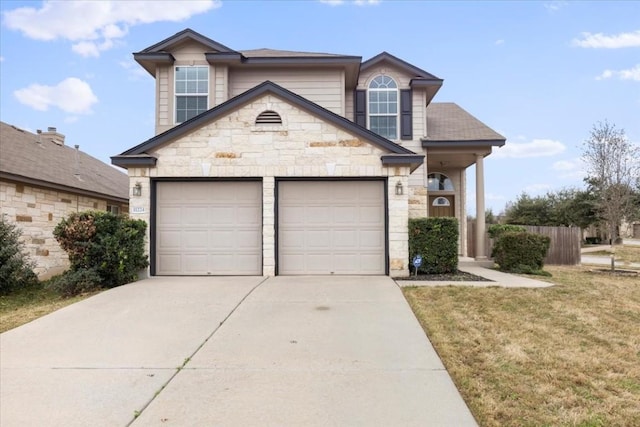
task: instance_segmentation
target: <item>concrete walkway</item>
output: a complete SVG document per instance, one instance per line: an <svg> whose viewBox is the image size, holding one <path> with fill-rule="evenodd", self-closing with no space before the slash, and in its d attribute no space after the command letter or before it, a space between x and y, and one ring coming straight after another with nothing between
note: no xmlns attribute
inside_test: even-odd
<svg viewBox="0 0 640 427"><path fill-rule="evenodd" d="M235 278L153 278L111 290L0 335L0 423L3 427L37 425L56 426L234 426L329 425L476 426L472 416L399 290L390 277L261 277Z"/></svg>
<svg viewBox="0 0 640 427"><path fill-rule="evenodd" d="M481 263L477 263L468 258L459 262L458 270L465 272L487 279L491 281L427 281L405 280L396 280L397 284L402 287L421 286L461 286L484 287L530 288L541 288L553 286L553 283L502 272L491 268L483 267Z"/></svg>

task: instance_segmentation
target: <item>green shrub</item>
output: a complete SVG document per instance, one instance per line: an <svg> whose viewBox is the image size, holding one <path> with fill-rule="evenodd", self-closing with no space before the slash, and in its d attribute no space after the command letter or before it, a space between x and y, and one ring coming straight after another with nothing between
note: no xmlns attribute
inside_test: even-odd
<svg viewBox="0 0 640 427"><path fill-rule="evenodd" d="M550 237L527 232L506 232L499 235L494 243L493 254L494 260L502 271L530 273L542 270L544 259L550 246Z"/></svg>
<svg viewBox="0 0 640 427"><path fill-rule="evenodd" d="M20 241L21 232L17 227L6 220L4 215L0 215L0 295L5 295L17 289L32 286L38 282L37 275L32 271L35 265L23 251L25 246Z"/></svg>
<svg viewBox="0 0 640 427"><path fill-rule="evenodd" d="M458 224L457 219L450 217L432 217L428 218L418 218L409 220L409 262L411 269L413 257L419 253L423 259L422 265L419 269L419 273L430 274L440 274L456 272L458 265Z"/></svg>
<svg viewBox="0 0 640 427"><path fill-rule="evenodd" d="M488 234L490 238L494 239L506 232L522 232L527 231L525 227L519 225L505 224L491 224L487 229Z"/></svg>
<svg viewBox="0 0 640 427"><path fill-rule="evenodd" d="M87 211L72 214L57 225L54 231L54 235L62 247L68 254L71 265L71 270L93 270L98 274L102 287L114 287L136 280L138 272L149 264L144 253L144 243L146 223L140 220L133 220L121 215L117 215L107 212Z"/></svg>
<svg viewBox="0 0 640 427"><path fill-rule="evenodd" d="M62 274L51 278L44 283L45 288L53 291L65 297L72 297L83 293L97 290L101 288L101 279L98 273L93 269L87 269L82 268L75 270L68 270Z"/></svg>

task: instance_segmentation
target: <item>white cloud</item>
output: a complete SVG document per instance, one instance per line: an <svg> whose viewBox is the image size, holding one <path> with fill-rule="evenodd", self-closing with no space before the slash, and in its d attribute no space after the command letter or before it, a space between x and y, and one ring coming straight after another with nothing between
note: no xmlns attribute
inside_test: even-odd
<svg viewBox="0 0 640 427"><path fill-rule="evenodd" d="M535 139L530 142L524 143L508 142L502 147L494 151L491 157L498 158L521 158L544 157L557 155L565 151L566 147L561 142L547 139Z"/></svg>
<svg viewBox="0 0 640 427"><path fill-rule="evenodd" d="M337 6L339 5L351 3L360 6L374 5L380 3L381 0L319 0L321 4L322 3L327 4L331 6Z"/></svg>
<svg viewBox="0 0 640 427"><path fill-rule="evenodd" d="M577 38L572 40L572 45L574 46L586 48L604 48L611 49L631 47L640 47L640 30L608 36L600 33L593 34L588 32L582 33L582 39Z"/></svg>
<svg viewBox="0 0 640 427"><path fill-rule="evenodd" d="M36 40L49 41L61 39L73 42L72 50L83 56L99 56L100 52L112 48L116 40L125 36L131 26L163 21L178 22L220 6L221 2L217 0L154 1L154 2L137 0L125 1L92 1L70 0L68 1L44 1L41 8L22 7L4 12L3 22L8 28L22 32L25 36Z"/></svg>
<svg viewBox="0 0 640 427"><path fill-rule="evenodd" d="M502 39L499 39L495 41L494 44L497 45L502 45L506 42Z"/></svg>
<svg viewBox="0 0 640 427"><path fill-rule="evenodd" d="M39 111L48 111L49 107L56 107L68 113L77 114L90 114L92 105L98 102L98 98L96 97L88 83L75 77L71 77L64 80L54 86L49 86L37 84L32 84L25 88L14 91L14 95L18 100L21 103Z"/></svg>
<svg viewBox="0 0 640 427"><path fill-rule="evenodd" d="M600 75L596 77L596 80L602 80L609 79L615 77L621 80L625 80L640 81L640 64L636 64L636 66L630 69L617 70L611 70L607 69Z"/></svg>
<svg viewBox="0 0 640 427"><path fill-rule="evenodd" d="M574 180L582 180L585 176L585 170L584 163L581 158L576 158L568 160L562 160L552 163L552 169L558 172L558 177L560 178Z"/></svg>
<svg viewBox="0 0 640 427"><path fill-rule="evenodd" d="M4 62L5 58L2 56L0 56L0 62Z"/></svg>
<svg viewBox="0 0 640 427"><path fill-rule="evenodd" d="M69 116L64 119L64 123L68 123L69 124L77 122L79 118L76 116Z"/></svg>
<svg viewBox="0 0 640 427"><path fill-rule="evenodd" d="M544 7L550 12L553 13L568 5L569 4L565 1L550 1L544 3Z"/></svg>

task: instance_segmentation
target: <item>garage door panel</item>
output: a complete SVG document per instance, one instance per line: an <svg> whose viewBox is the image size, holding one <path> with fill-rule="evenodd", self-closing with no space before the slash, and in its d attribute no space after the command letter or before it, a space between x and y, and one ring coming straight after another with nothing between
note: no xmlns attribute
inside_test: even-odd
<svg viewBox="0 0 640 427"><path fill-rule="evenodd" d="M386 257L384 181L286 181L278 183L278 274L384 274Z"/></svg>
<svg viewBox="0 0 640 427"><path fill-rule="evenodd" d="M262 187L260 182L160 182L156 184L156 275L257 275L262 273Z"/></svg>

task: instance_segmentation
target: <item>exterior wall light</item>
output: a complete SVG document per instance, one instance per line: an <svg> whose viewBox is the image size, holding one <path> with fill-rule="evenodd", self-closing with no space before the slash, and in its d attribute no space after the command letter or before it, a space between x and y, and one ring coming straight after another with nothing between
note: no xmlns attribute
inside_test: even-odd
<svg viewBox="0 0 640 427"><path fill-rule="evenodd" d="M395 194L398 195L403 195L403 186L401 182L402 181L398 181L395 187Z"/></svg>
<svg viewBox="0 0 640 427"><path fill-rule="evenodd" d="M142 195L142 188L140 183L138 181L132 189L132 195L138 197Z"/></svg>

